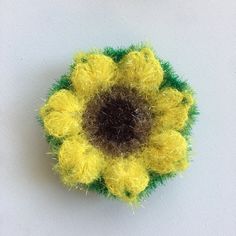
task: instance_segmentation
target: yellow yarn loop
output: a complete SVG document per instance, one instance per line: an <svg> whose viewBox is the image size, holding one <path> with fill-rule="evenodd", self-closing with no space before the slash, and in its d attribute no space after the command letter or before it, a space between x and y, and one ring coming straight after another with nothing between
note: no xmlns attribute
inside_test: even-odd
<svg viewBox="0 0 236 236"><path fill-rule="evenodd" d="M186 122L188 119L188 114L189 110L193 103L193 101L192 97L190 93L182 93L175 89L169 88L168 88L161 91L159 92L154 101L153 107L157 115L157 119L156 126L158 130L164 130L168 129L181 130L185 126Z"/></svg>
<svg viewBox="0 0 236 236"><path fill-rule="evenodd" d="M149 177L147 172L140 162L134 159L130 158L131 159L124 159L109 161L106 169L104 173L105 182L109 191L113 194L128 202L133 202L137 200L138 194L144 190L147 186L149 181Z"/></svg>
<svg viewBox="0 0 236 236"><path fill-rule="evenodd" d="M62 145L59 152L58 159L58 163L55 169L60 173L62 181L66 186L72 187L78 185L78 183L88 184L98 178L101 172L104 167L104 161L102 155L88 143L87 144L86 140L80 137L74 137L74 138L66 140Z"/></svg>
<svg viewBox="0 0 236 236"><path fill-rule="evenodd" d="M53 111L44 117L44 125L46 130L49 134L54 136L58 138L63 137L68 135L72 135L78 133L80 130L79 124L76 118L72 117L69 113L62 113L55 111Z"/></svg>
<svg viewBox="0 0 236 236"><path fill-rule="evenodd" d="M143 156L147 165L148 169L155 171L161 174L175 173L183 170L187 168L188 164L187 155L187 143L181 134L172 130L168 130L160 134L154 134L151 138L149 147L144 151Z"/></svg>
<svg viewBox="0 0 236 236"><path fill-rule="evenodd" d="M89 54L82 58L85 59L81 61L81 55L77 56L75 60L76 62L75 67L71 75L71 79L74 87L78 93L78 96L85 97L89 97L93 95L97 92L102 89L106 89L114 84L116 76L116 71L117 67L111 58L104 55L98 54Z"/></svg>
<svg viewBox="0 0 236 236"><path fill-rule="evenodd" d="M48 133L58 138L70 135L77 134L81 129L82 112L84 108L84 101L79 99L70 91L63 89L54 94L50 97L45 105L41 108L40 113L41 117L42 117L44 122L44 126L47 132Z"/></svg>
<svg viewBox="0 0 236 236"><path fill-rule="evenodd" d="M140 52L136 51L131 52L124 57L119 64L119 79L122 83L137 87L142 90L150 90L157 89L160 85L163 79L163 71L159 61L155 57L153 52L148 48L143 48Z"/></svg>

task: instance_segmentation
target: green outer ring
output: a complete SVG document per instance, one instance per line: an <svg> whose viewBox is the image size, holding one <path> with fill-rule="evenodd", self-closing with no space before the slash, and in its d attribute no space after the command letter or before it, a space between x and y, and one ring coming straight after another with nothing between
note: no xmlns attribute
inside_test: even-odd
<svg viewBox="0 0 236 236"><path fill-rule="evenodd" d="M169 62L159 59L164 72L164 78L160 88L161 89L168 87L174 88L181 92L187 91L194 94L194 92L186 81L182 81L179 76L175 72ZM160 175L151 171L149 174L150 180L148 185L144 191L139 194L138 200L140 201L144 198L150 195L153 190L158 186L164 184L166 180L172 178L177 174L170 174ZM101 53L105 55L110 57L117 63L127 54L132 51L139 51L145 47L150 47L149 45L142 44L138 45L132 45L126 49L120 48L115 49L111 47L106 47ZM183 130L180 133L185 137L188 143L188 149L190 154L191 148L191 142L190 138L192 129L192 125L194 124L199 113L196 103L189 109L188 120ZM48 93L48 98L56 92L62 89L71 89L72 87L70 76L71 72L74 67L74 63L70 66L70 70L68 74L62 76L59 80L54 83ZM109 192L106 186L102 177L101 177L89 185L84 185L82 186L89 190L94 190L99 193L107 197L117 198ZM63 142L63 139L59 139L49 135L45 134L47 142L49 143L52 152L56 157L60 147ZM43 121L39 115L37 118L43 128Z"/></svg>

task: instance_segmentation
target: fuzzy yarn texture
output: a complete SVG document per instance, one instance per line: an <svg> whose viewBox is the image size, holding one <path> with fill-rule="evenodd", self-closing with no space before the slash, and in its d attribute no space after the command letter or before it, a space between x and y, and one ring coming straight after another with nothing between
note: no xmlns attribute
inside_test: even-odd
<svg viewBox="0 0 236 236"><path fill-rule="evenodd" d="M56 162L53 169L58 173L63 184L71 188L82 188L88 190L94 190L108 197L120 199L131 204L136 204L146 197L158 186L187 168L190 162L191 144L190 139L192 126L198 114L197 106L193 91L187 82L181 80L171 67L170 63L159 59L152 48L146 45L137 45L124 49L120 48L116 49L108 47L103 50L94 50L90 52L81 52L76 55L68 73L62 76L51 88L45 103L41 108L38 117Z"/></svg>

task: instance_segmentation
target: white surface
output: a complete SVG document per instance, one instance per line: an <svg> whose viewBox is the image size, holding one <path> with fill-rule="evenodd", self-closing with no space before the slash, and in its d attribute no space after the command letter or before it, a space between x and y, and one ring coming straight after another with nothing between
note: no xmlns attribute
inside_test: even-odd
<svg viewBox="0 0 236 236"><path fill-rule="evenodd" d="M0 192L0 236L17 235L34 235L148 235L181 236L196 235L231 236L236 235L236 209L235 200L236 176L235 125L236 121L235 108L236 92L235 79L235 36L236 20L235 16L236 6L235 1L207 0L191 1L187 0L165 1L122 1L36 0L0 0L0 55L1 123ZM190 169L183 174L183 178L177 178L159 189L143 204L143 208L135 209L133 213L131 208L122 203L105 199L94 194L65 190L51 170L52 163L46 154L48 147L43 137L42 132L35 118L36 111L43 102L39 99L45 96L53 81L66 71L74 52L81 49L87 50L92 47L101 48L105 46L126 46L141 41L150 41L161 57L171 61L178 73L187 78L197 92L201 115L195 128L193 141L194 161Z"/></svg>

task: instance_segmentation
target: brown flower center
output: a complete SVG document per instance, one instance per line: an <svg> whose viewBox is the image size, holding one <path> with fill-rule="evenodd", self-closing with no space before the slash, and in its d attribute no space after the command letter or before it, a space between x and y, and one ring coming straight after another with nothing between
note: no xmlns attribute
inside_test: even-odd
<svg viewBox="0 0 236 236"><path fill-rule="evenodd" d="M147 102L138 92L138 91L132 88L127 88L119 86L114 86L108 91L98 95L91 99L88 104L84 114L83 115L83 127L91 143L109 155L116 156L128 154L137 150L144 144L147 139L150 132L152 121L152 112Z"/></svg>

